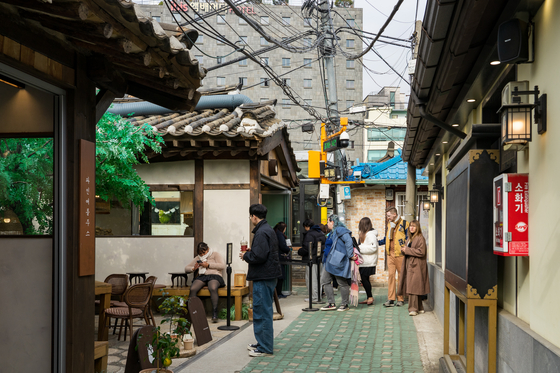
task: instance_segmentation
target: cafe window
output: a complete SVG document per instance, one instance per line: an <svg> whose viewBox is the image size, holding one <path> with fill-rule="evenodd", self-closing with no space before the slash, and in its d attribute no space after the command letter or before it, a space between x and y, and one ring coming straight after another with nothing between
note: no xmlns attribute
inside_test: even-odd
<svg viewBox="0 0 560 373"><path fill-rule="evenodd" d="M140 218L140 235L163 236L185 236L194 237L193 191L153 191L151 193L156 205L154 206L146 202L146 207Z"/></svg>
<svg viewBox="0 0 560 373"><path fill-rule="evenodd" d="M0 171L0 235L53 235L53 213L54 169L53 138L5 138L0 141L1 166Z"/></svg>

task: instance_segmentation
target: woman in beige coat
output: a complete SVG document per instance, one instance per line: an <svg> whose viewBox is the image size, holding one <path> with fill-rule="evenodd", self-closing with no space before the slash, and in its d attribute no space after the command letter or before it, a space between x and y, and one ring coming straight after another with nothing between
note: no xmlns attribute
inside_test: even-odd
<svg viewBox="0 0 560 373"><path fill-rule="evenodd" d="M406 246L400 249L405 256L401 270L402 277L399 281L398 295L407 294L409 298L409 306L408 308L410 316L415 316L419 313L424 313L422 302L422 296L428 294L430 290L426 255L427 251L425 239L422 234L420 224L416 219L410 222L409 233L409 239Z"/></svg>
<svg viewBox="0 0 560 373"><path fill-rule="evenodd" d="M219 253L214 251L204 242L200 242L197 247L197 255L190 264L185 267L185 272L189 273L199 269L199 276L194 279L191 285L189 298L192 297L196 297L202 287L207 286L210 293L213 309L212 322L218 322L218 314L217 310L219 298L218 292L218 288L226 286L222 276L222 273L226 266L222 257Z"/></svg>

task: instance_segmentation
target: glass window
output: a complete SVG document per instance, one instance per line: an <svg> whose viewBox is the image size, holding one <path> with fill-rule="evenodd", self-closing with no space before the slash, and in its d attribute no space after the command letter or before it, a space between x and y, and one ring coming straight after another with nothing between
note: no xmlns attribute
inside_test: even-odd
<svg viewBox="0 0 560 373"><path fill-rule="evenodd" d="M265 102L269 100L269 98L260 98L260 102L263 103L261 102Z"/></svg>
<svg viewBox="0 0 560 373"><path fill-rule="evenodd" d="M391 108L395 108L395 93L396 92L392 91L390 93L390 104Z"/></svg>
<svg viewBox="0 0 560 373"><path fill-rule="evenodd" d="M160 23L158 22L161 22L161 16L154 16L152 17L156 22Z"/></svg>
<svg viewBox="0 0 560 373"><path fill-rule="evenodd" d="M349 27L355 27L355 20L353 19L347 19L346 21Z"/></svg>
<svg viewBox="0 0 560 373"><path fill-rule="evenodd" d="M355 47L355 43L354 39L347 39L346 42L346 47L349 48L353 48Z"/></svg>
<svg viewBox="0 0 560 373"><path fill-rule="evenodd" d="M312 99L304 99L305 104L309 106L313 105L312 104Z"/></svg>
<svg viewBox="0 0 560 373"><path fill-rule="evenodd" d="M269 25L269 17L267 16L261 16L260 21L262 25Z"/></svg>
<svg viewBox="0 0 560 373"><path fill-rule="evenodd" d="M346 63L346 67L349 68L353 69L355 66L355 60L347 60Z"/></svg>
<svg viewBox="0 0 560 373"><path fill-rule="evenodd" d="M290 67L290 58L282 58L282 66L285 67Z"/></svg>
<svg viewBox="0 0 560 373"><path fill-rule="evenodd" d="M398 119L399 115L398 117L398 114L391 114L391 119Z"/></svg>
<svg viewBox="0 0 560 373"><path fill-rule="evenodd" d="M285 78L283 79L282 80L284 85L288 87L291 87L291 79L289 78Z"/></svg>
<svg viewBox="0 0 560 373"><path fill-rule="evenodd" d="M155 201L155 207L147 202L145 210L140 217L140 235L165 236L194 236L193 195L193 191L163 191L159 192L153 191L152 196Z"/></svg>
<svg viewBox="0 0 560 373"><path fill-rule="evenodd" d="M239 83L243 85L244 86L246 86L248 81L247 77L239 77Z"/></svg>
<svg viewBox="0 0 560 373"><path fill-rule="evenodd" d="M346 88L349 89L354 89L355 87L355 81L353 80L346 80Z"/></svg>
<svg viewBox="0 0 560 373"><path fill-rule="evenodd" d="M368 141L393 141L400 142L404 141L406 134L406 128L402 128L372 128L368 129Z"/></svg>
<svg viewBox="0 0 560 373"><path fill-rule="evenodd" d="M285 98L283 99L282 100L282 108L289 109L291 107L291 103L290 99Z"/></svg>
<svg viewBox="0 0 560 373"><path fill-rule="evenodd" d="M261 84L260 82L261 87L269 87L270 83L269 79L267 78L260 78L260 80Z"/></svg>
<svg viewBox="0 0 560 373"><path fill-rule="evenodd" d="M204 63L204 56L202 55L195 55L195 57L198 61L200 65L203 65Z"/></svg>
<svg viewBox="0 0 560 373"><path fill-rule="evenodd" d="M217 57L217 64L221 64L225 62L225 58L223 57Z"/></svg>
<svg viewBox="0 0 560 373"><path fill-rule="evenodd" d="M53 235L53 193L54 189L53 138L5 138L0 141L0 235Z"/></svg>
<svg viewBox="0 0 560 373"><path fill-rule="evenodd" d="M238 18L239 20L239 24L242 25L246 25L247 23L248 22L244 19L240 17Z"/></svg>
<svg viewBox="0 0 560 373"><path fill-rule="evenodd" d="M217 85L220 86L224 86L226 81L226 78L224 77L217 77Z"/></svg>
<svg viewBox="0 0 560 373"><path fill-rule="evenodd" d="M291 18L289 17L282 17L283 24L286 26L289 26L291 21Z"/></svg>
<svg viewBox="0 0 560 373"><path fill-rule="evenodd" d="M349 108L353 106L354 104L354 100L346 100L346 108Z"/></svg>
<svg viewBox="0 0 560 373"><path fill-rule="evenodd" d="M269 63L269 58L267 57L262 57L261 60L263 63L263 64L268 65Z"/></svg>
<svg viewBox="0 0 560 373"><path fill-rule="evenodd" d="M197 40L196 39L196 44L203 44L204 36L203 34L199 34Z"/></svg>
<svg viewBox="0 0 560 373"><path fill-rule="evenodd" d="M269 45L269 43L265 38L261 36L260 39L260 45L264 46Z"/></svg>
<svg viewBox="0 0 560 373"><path fill-rule="evenodd" d="M217 24L224 24L226 23L225 18L225 16L223 15L217 15Z"/></svg>
<svg viewBox="0 0 560 373"><path fill-rule="evenodd" d="M243 45L247 45L247 36L240 36L240 43Z"/></svg>
<svg viewBox="0 0 560 373"><path fill-rule="evenodd" d="M387 151L385 150L368 150L368 162L375 162L380 159L385 155Z"/></svg>
<svg viewBox="0 0 560 373"><path fill-rule="evenodd" d="M239 66L247 66L248 62L247 58L239 61Z"/></svg>
<svg viewBox="0 0 560 373"><path fill-rule="evenodd" d="M311 88L312 86L312 79L304 79L304 85L303 83L304 88Z"/></svg>
<svg viewBox="0 0 560 373"><path fill-rule="evenodd" d="M308 27L311 26L312 22L312 19L307 17L305 18L304 19L304 26Z"/></svg>
<svg viewBox="0 0 560 373"><path fill-rule="evenodd" d="M325 79L324 82L326 89L328 86L328 79Z"/></svg>
<svg viewBox="0 0 560 373"><path fill-rule="evenodd" d="M303 63L306 67L307 68L311 68L312 60L313 59L308 58L304 58Z"/></svg>
<svg viewBox="0 0 560 373"><path fill-rule="evenodd" d="M303 41L304 41L304 45L305 47L309 47L313 45L312 39L310 38L304 38Z"/></svg>

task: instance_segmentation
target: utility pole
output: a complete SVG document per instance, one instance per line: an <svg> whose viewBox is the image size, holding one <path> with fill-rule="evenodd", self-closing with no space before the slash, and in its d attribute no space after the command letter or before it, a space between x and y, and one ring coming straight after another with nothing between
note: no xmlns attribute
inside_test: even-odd
<svg viewBox="0 0 560 373"><path fill-rule="evenodd" d="M335 68L334 64L335 60L335 48L334 41L335 35L333 22L330 13L331 0L322 0L319 6L321 14L321 29L326 36L320 48L321 53L323 54L325 70L325 75L328 82L327 93L327 118L332 123L326 123L327 127L327 135L337 132L340 126L337 93L337 84ZM344 178L344 174L343 164L341 161L341 150L334 151L334 163L340 171L342 181ZM335 205L338 206L338 188L335 194ZM342 211L336 212L344 217L344 204L342 204Z"/></svg>

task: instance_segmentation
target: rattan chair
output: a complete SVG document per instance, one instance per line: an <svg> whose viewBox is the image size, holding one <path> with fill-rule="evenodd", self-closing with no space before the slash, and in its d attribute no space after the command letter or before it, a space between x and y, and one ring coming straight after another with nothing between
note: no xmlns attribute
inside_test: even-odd
<svg viewBox="0 0 560 373"><path fill-rule="evenodd" d="M126 342L126 328L130 326L130 336L132 339L133 331L133 319L138 318L144 319L146 325L150 325L146 310L146 306L149 304L152 294L154 284L145 282L146 283L136 284L128 288L123 297L126 307L113 307L106 310L107 323L106 326L110 325L110 318L121 319L118 337L119 342L120 340L123 324L125 327L125 334L124 339Z"/></svg>
<svg viewBox="0 0 560 373"><path fill-rule="evenodd" d="M111 292L112 297L118 297L118 300L111 300L111 307L114 307L115 302L122 301L124 294L128 287L128 275L124 274L111 274L103 281L112 285ZM94 302L98 305L101 303L98 299Z"/></svg>
<svg viewBox="0 0 560 373"><path fill-rule="evenodd" d="M165 288L165 286L156 284L158 278L154 276L150 276L146 279L146 283L152 283L153 285L153 291L156 290L160 289ZM152 312L152 308L150 305L153 303L151 302L150 301L146 307L145 313L146 312L148 317L151 319L153 327L154 326L156 326L155 319Z"/></svg>

